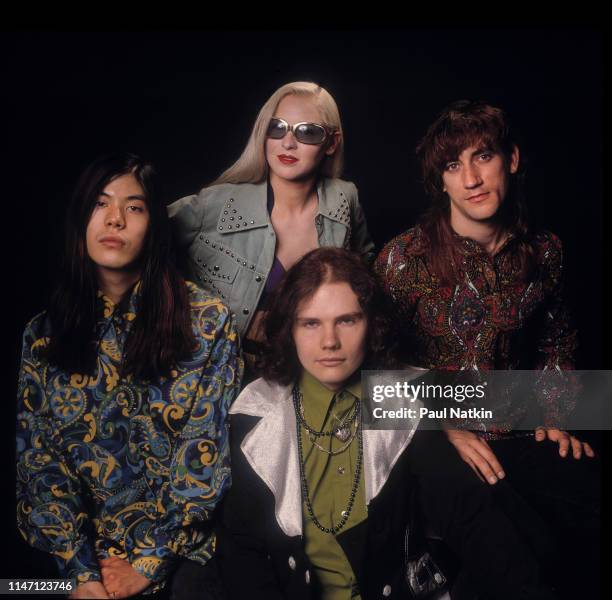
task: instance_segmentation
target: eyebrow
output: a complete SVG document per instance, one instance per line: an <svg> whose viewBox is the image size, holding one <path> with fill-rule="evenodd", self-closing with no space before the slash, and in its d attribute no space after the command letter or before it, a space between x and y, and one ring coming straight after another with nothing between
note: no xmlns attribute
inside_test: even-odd
<svg viewBox="0 0 612 600"><path fill-rule="evenodd" d="M491 148L485 145L481 146L479 146L471 155L472 157L476 155L484 152L495 153L495 151Z"/></svg>
<svg viewBox="0 0 612 600"><path fill-rule="evenodd" d="M339 315L333 319L337 321L348 318L355 318L355 319L364 317L364 313L361 311L357 311L355 312ZM312 317L305 316L301 317L296 317L296 322L309 321L320 321L321 319L317 317Z"/></svg>
<svg viewBox="0 0 612 600"><path fill-rule="evenodd" d="M498 152L488 146L484 145L480 146L470 154L470 159L479 154L484 152L488 152L492 154L496 154ZM443 164L446 165L459 161L459 156L445 161Z"/></svg>
<svg viewBox="0 0 612 600"><path fill-rule="evenodd" d="M144 202L146 202L146 200L145 196L138 194L134 194L136 195L130 195L126 198L129 200L140 200ZM103 191L100 194L100 196L111 197L111 195Z"/></svg>

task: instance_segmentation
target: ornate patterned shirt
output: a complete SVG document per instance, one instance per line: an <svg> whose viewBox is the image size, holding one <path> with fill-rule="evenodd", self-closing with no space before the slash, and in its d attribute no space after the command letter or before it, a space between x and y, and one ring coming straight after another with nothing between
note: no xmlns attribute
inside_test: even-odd
<svg viewBox="0 0 612 600"><path fill-rule="evenodd" d="M29 544L55 555L63 577L77 579L79 583L101 579L98 559L113 555L123 558L155 584L148 591L160 590L173 560L179 555L204 563L212 555L214 539L205 523L230 483L227 411L238 391L242 370L238 338L227 308L188 281L192 323L197 347L189 359L177 364L170 377L147 381L120 375L122 352L138 307L139 294L137 285L124 312L99 292L98 299L99 318L97 324L98 354L95 376L64 372L40 358L40 350L47 345L50 333L45 313L38 315L28 325L24 333L18 396L17 427L17 501L18 527Z"/></svg>
<svg viewBox="0 0 612 600"><path fill-rule="evenodd" d="M420 227L416 226L390 241L377 257L374 269L381 276L386 292L391 296L399 312L407 360L416 366L435 369L572 369L577 334L570 326L568 312L562 299L562 248L560 240L548 231L535 235L535 274L528 281L522 277L516 265L517 253L516 240L511 234L495 256L491 256L474 240L456 235L457 249L461 258L457 285L445 287L431 271L428 256L428 239ZM556 402L554 395L543 390L538 396L543 411L544 425L560 422L560 412L569 408ZM515 414L510 427L520 422L521 412Z"/></svg>

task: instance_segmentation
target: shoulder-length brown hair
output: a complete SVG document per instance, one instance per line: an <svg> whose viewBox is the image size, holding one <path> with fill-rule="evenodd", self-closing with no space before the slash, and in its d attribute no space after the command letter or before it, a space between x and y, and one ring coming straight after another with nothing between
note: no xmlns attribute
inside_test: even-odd
<svg viewBox="0 0 612 600"><path fill-rule="evenodd" d="M424 187L432 202L430 209L421 219L420 224L428 242L427 252L431 269L443 283L452 284L457 281L460 258L456 252L455 236L450 225L450 204L448 196L444 190L443 173L447 164L458 158L462 151L471 146L482 146L501 154L508 172L509 186L507 197L501 206L499 216L507 231L515 236L518 245L519 267L524 278L528 277L534 266L534 250L523 191L525 158L521 156L517 172L510 175L510 161L514 148L519 146L506 113L500 108L482 101L460 100L445 108L429 128L417 147L417 155L420 161Z"/></svg>
<svg viewBox="0 0 612 600"><path fill-rule="evenodd" d="M398 364L395 354L397 342L391 326L391 309L376 276L357 255L347 250L333 247L324 247L313 250L307 254L287 272L271 298L270 307L264 322L265 349L257 365L258 372L268 380L285 385L297 381L302 368L298 358L293 337L293 329L299 304L313 295L323 283L347 282L356 295L367 320L367 345L365 358L362 368L396 368Z"/></svg>

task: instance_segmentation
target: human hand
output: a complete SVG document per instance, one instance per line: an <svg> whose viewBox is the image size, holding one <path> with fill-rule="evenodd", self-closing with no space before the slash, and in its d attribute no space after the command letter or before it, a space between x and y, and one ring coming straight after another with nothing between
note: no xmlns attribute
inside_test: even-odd
<svg viewBox="0 0 612 600"><path fill-rule="evenodd" d="M78 585L73 593L69 597L69 599L106 599L110 598L102 582L98 581L93 581Z"/></svg>
<svg viewBox="0 0 612 600"><path fill-rule="evenodd" d="M115 556L99 560L101 567L102 580L108 594L111 599L118 599L125 598L132 596L141 592L150 585L151 581L134 569L129 562L118 557Z"/></svg>
<svg viewBox="0 0 612 600"><path fill-rule="evenodd" d="M465 430L447 429L445 432L450 443L454 445L460 456L474 471L480 479L493 485L506 476L502 466L486 441L470 431Z"/></svg>
<svg viewBox="0 0 612 600"><path fill-rule="evenodd" d="M575 437L564 431L558 429L539 427L535 431L535 441L540 442L548 439L559 444L559 453L561 457L566 458L570 444L572 448L572 454L575 459L580 459L583 452L590 458L594 458L595 454L593 450L588 443L582 442Z"/></svg>

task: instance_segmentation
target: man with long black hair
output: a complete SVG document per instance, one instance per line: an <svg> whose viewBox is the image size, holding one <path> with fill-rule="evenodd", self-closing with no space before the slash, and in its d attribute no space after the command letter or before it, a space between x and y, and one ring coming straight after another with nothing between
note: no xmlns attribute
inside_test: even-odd
<svg viewBox="0 0 612 600"><path fill-rule="evenodd" d="M28 323L23 339L17 413L17 514L19 530L30 545L54 555L62 578L76 579L76 589L63 589L74 598L123 598L161 590L180 563L197 580L193 565L206 565L213 554L211 514L230 483L226 413L239 388L242 371L238 340L229 311L222 302L181 278L172 263L167 211L155 192L154 173L149 165L134 155L113 155L96 160L82 175L67 213L65 252L58 283L47 310ZM188 597L190 584L183 579L173 598Z"/></svg>

